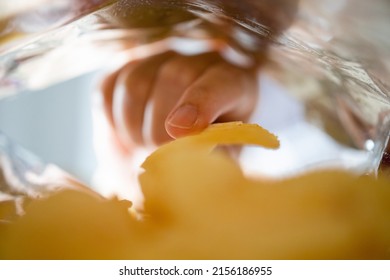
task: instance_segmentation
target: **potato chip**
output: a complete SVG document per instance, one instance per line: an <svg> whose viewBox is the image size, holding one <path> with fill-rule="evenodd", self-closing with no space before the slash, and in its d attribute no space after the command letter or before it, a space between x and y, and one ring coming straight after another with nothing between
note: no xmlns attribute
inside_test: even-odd
<svg viewBox="0 0 390 280"><path fill-rule="evenodd" d="M178 139L162 146L149 157L148 157L141 167L145 168L149 168L148 164L152 161L158 162L161 159L155 158L163 154L169 154L178 152L189 145L203 145L203 151L208 152L213 149L217 145L256 145L271 149L277 149L279 146L279 142L276 136L267 131L267 130L256 124L245 124L241 122L231 122L225 123L214 124L199 134Z"/></svg>

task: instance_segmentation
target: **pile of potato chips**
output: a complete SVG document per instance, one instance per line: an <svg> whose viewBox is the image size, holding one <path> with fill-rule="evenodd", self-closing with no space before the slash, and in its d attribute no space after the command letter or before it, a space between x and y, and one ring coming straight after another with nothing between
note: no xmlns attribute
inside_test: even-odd
<svg viewBox="0 0 390 280"><path fill-rule="evenodd" d="M227 123L212 126L200 134L176 140L159 148L143 164L144 171L140 179L145 198L144 212L134 215L129 211L130 203L113 199L109 200L83 192L71 190L55 193L45 199L35 200L26 205L26 214L8 225L0 234L0 258L13 259L386 259L390 258L390 185L388 180L355 175L341 171L325 171L309 173L280 181L273 181L247 178L234 160L221 150L213 149L218 145L237 145L250 144L275 149L280 145L277 138L259 126L239 123Z"/></svg>

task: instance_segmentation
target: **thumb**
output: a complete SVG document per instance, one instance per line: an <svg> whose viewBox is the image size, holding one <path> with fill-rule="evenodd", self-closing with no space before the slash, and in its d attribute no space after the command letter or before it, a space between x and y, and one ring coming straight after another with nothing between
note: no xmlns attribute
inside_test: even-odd
<svg viewBox="0 0 390 280"><path fill-rule="evenodd" d="M220 121L224 122L231 121L247 121L255 107L258 89L257 86L257 75L253 69L245 69L234 66L225 62L220 62L211 67L186 90L166 119L165 126L167 132L171 137L176 138L196 133L201 131L216 121Z"/></svg>

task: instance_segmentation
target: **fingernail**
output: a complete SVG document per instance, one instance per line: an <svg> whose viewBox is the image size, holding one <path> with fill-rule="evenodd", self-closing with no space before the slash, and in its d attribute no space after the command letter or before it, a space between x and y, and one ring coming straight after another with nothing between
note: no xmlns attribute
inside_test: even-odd
<svg viewBox="0 0 390 280"><path fill-rule="evenodd" d="M170 126L182 129L189 129L193 127L197 121L198 117L198 111L196 107L192 105L187 104L178 108L171 116L168 121L168 123Z"/></svg>

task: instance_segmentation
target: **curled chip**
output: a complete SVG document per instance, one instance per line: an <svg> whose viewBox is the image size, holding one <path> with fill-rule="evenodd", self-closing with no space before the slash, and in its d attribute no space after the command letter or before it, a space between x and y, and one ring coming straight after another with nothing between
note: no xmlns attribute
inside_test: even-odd
<svg viewBox="0 0 390 280"><path fill-rule="evenodd" d="M188 152L188 150L181 150L189 147L197 146L197 152L208 152L213 149L216 145L256 145L271 149L277 149L279 146L279 142L276 136L272 134L257 124L245 124L241 122L230 122L226 123L214 124L199 134L178 139L161 147L157 150L143 163L142 167L146 169L149 168L149 163L153 162L157 163L164 159L158 158L161 156L165 156L185 151Z"/></svg>
<svg viewBox="0 0 390 280"><path fill-rule="evenodd" d="M218 144L254 144L276 149L279 144L276 137L258 126L239 123L213 125L202 133L174 141L161 147L143 163L144 173L139 176L145 198L145 211L142 221L130 215L120 202L101 199L86 193L76 192L55 194L43 200L32 201L26 209L26 214L4 230L0 243L2 258L31 259L63 258L114 259L386 259L390 258L390 195L389 180L381 178L361 177L342 171L317 171L281 181L256 180L245 177L238 164L222 151L209 152Z"/></svg>

